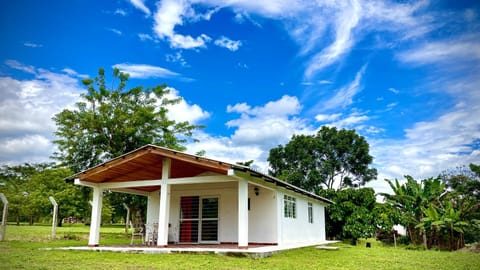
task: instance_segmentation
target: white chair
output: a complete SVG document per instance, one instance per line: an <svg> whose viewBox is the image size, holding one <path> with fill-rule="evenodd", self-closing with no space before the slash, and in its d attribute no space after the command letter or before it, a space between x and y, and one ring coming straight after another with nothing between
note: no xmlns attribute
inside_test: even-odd
<svg viewBox="0 0 480 270"><path fill-rule="evenodd" d="M131 240L130 245L133 245L133 243L135 236L141 236L142 244L146 243L144 241L144 229L142 225L136 224L136 226L132 226L132 224L130 221L130 226L132 230Z"/></svg>
<svg viewBox="0 0 480 270"><path fill-rule="evenodd" d="M147 245L155 245L157 241L158 229L158 223L153 223L155 224L146 224L145 226L146 230L145 239Z"/></svg>

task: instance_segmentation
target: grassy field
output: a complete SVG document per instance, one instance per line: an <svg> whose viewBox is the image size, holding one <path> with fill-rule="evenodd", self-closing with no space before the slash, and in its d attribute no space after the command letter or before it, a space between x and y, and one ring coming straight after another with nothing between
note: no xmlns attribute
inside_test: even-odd
<svg viewBox="0 0 480 270"><path fill-rule="evenodd" d="M353 247L340 244L341 248L337 251L318 250L313 247L291 250L263 259L240 258L216 255L194 254L130 254L107 252L41 250L47 248L67 246L83 246L87 244L88 232L88 227L82 226L63 227L57 229L57 239L53 241L49 239L50 227L46 226L7 226L7 240L0 243L0 269L151 269L450 269L480 269L480 254L468 252L417 251L400 248L386 247L376 243L369 249L364 245ZM113 244L129 244L129 237L123 233L123 227L103 227L101 231L101 240L102 245Z"/></svg>

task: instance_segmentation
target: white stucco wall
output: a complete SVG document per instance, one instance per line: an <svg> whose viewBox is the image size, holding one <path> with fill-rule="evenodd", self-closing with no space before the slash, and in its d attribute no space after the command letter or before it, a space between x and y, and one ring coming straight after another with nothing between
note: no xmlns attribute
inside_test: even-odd
<svg viewBox="0 0 480 270"><path fill-rule="evenodd" d="M279 208L277 219L277 223L279 228L279 232L278 236L280 244L299 243L318 243L325 240L325 206L320 203L319 201L301 196L295 193L289 193L278 191L277 207ZM284 218L284 196L285 194L296 198L296 218ZM308 223L308 202L313 203L313 223Z"/></svg>
<svg viewBox="0 0 480 270"><path fill-rule="evenodd" d="M249 243L277 243L277 228L275 220L276 220L276 192L266 188L258 187L259 191L259 196L255 195L254 191L255 185L250 185L249 188L250 208L249 215Z"/></svg>

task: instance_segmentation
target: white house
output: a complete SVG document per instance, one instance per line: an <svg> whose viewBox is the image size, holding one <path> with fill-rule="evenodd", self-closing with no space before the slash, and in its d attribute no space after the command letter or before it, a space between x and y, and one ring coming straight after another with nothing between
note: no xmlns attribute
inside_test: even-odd
<svg viewBox="0 0 480 270"><path fill-rule="evenodd" d="M247 167L188 154L152 145L147 145L136 150L74 175L75 184L93 188L93 199L89 241L89 246L99 246L99 230L101 222L102 196L104 190L142 195L148 197L148 201L146 223L158 223L158 247L166 247L169 243L197 243L238 244L238 248L248 248L248 244L272 244L276 245L293 244L314 245L325 241L325 208L331 201L270 176L258 172Z"/></svg>

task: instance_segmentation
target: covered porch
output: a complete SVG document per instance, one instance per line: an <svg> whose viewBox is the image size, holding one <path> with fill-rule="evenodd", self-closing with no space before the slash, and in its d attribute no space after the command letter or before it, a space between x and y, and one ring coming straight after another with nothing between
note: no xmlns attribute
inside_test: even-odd
<svg viewBox="0 0 480 270"><path fill-rule="evenodd" d="M99 248L99 240L103 191L121 192L145 196L147 197L146 224L151 225L155 224L155 248L184 248L192 244L227 245L234 246L238 249L246 249L254 245L267 246L277 245L277 235L276 222L271 222L278 219L277 203L274 190L258 183L239 176L237 171L245 168L239 165L234 165L151 145L141 148L87 170L74 175L75 184L91 187L93 192L91 221L88 244L90 248ZM144 248L148 251L152 247L130 247L134 248Z"/></svg>

